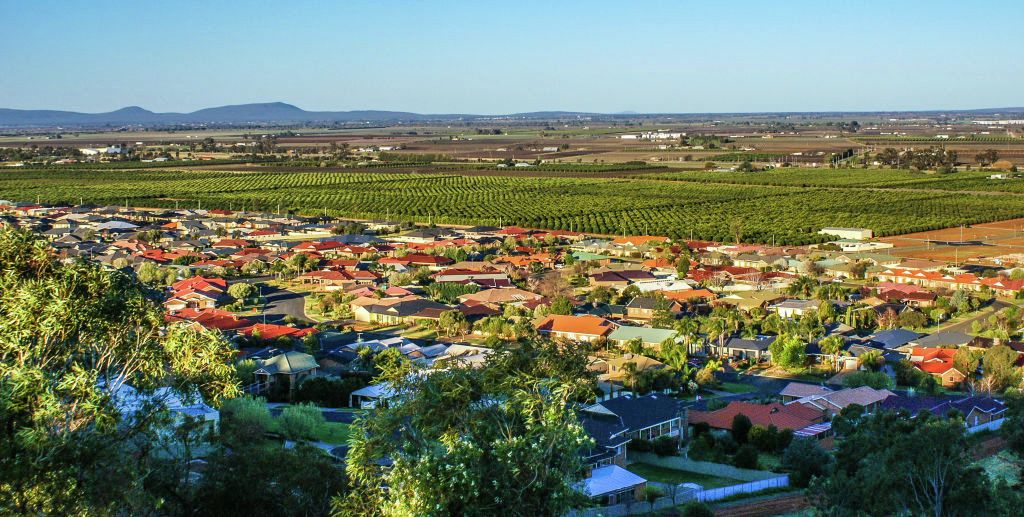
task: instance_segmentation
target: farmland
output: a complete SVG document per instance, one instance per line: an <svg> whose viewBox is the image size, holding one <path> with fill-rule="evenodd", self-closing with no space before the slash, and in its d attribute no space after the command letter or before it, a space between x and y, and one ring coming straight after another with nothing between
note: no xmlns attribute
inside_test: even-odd
<svg viewBox="0 0 1024 517"><path fill-rule="evenodd" d="M371 170L353 172L189 171L151 170L116 171L70 170L20 170L6 173L0 180L0 198L16 201L38 201L53 203L89 203L151 207L194 207L274 211L278 210L314 215L325 211L330 215L369 219L383 218L444 224L515 224L530 227L581 231L600 234L661 234L731 242L738 231L743 241L801 245L824 239L814 233L824 226L868 227L883 236L1024 217L1024 196L905 190L868 190L860 188L824 188L792 185L764 188L716 183L680 182L614 177L547 177L502 175ZM897 171L870 171L884 178L885 174L908 174Z"/></svg>

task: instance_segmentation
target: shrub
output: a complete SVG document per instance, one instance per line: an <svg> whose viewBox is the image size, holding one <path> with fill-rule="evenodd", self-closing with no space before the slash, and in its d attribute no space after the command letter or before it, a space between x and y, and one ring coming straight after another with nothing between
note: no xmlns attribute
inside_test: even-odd
<svg viewBox="0 0 1024 517"><path fill-rule="evenodd" d="M294 440L311 439L315 438L317 430L326 424L325 418L318 407L312 404L301 404L294 406L286 407L282 413L278 420L282 434L286 438Z"/></svg>
<svg viewBox="0 0 1024 517"><path fill-rule="evenodd" d="M693 425L693 438L695 439L701 435L705 433L710 433L710 425L706 422L699 422Z"/></svg>
<svg viewBox="0 0 1024 517"><path fill-rule="evenodd" d="M777 453L781 453L788 448L794 439L794 430L787 428L778 432L775 438L775 450Z"/></svg>
<svg viewBox="0 0 1024 517"><path fill-rule="evenodd" d="M736 442L742 444L747 442L747 438L752 426L750 419L746 416L742 414L738 414L732 419L731 433Z"/></svg>
<svg viewBox="0 0 1024 517"><path fill-rule="evenodd" d="M651 442L653 451L660 457L667 456L675 456L678 451L678 443L672 438L668 436L659 436Z"/></svg>
<svg viewBox="0 0 1024 517"><path fill-rule="evenodd" d="M752 469L756 469L758 465L758 451L753 445L747 444L743 444L736 453L733 459L733 465L739 468Z"/></svg>
<svg viewBox="0 0 1024 517"><path fill-rule="evenodd" d="M858 371L845 376L842 382L843 388L854 388L864 386L868 386L874 389L892 389L894 386L893 380L884 372Z"/></svg>
<svg viewBox="0 0 1024 517"><path fill-rule="evenodd" d="M823 475L828 472L831 460L830 455L816 445L815 440L808 438L801 438L792 441L782 454L781 463L782 467L791 473L789 477L791 486L802 488L807 487L813 477Z"/></svg>
<svg viewBox="0 0 1024 517"><path fill-rule="evenodd" d="M714 517L715 513L706 503L695 501L690 501L681 507L681 517Z"/></svg>
<svg viewBox="0 0 1024 517"><path fill-rule="evenodd" d="M255 441L262 440L265 433L270 427L272 420L270 413L266 406L266 400L262 398L255 398L245 395L237 398L226 400L220 409L221 417L221 429L228 443L251 443Z"/></svg>
<svg viewBox="0 0 1024 517"><path fill-rule="evenodd" d="M747 442L755 447L760 451L764 452L768 452L774 449L775 445L775 433L760 425L755 425L750 428L747 437Z"/></svg>
<svg viewBox="0 0 1024 517"><path fill-rule="evenodd" d="M628 450L636 452L651 452L653 449L653 445L651 441L643 439L638 439L632 440L628 443Z"/></svg>
<svg viewBox="0 0 1024 517"><path fill-rule="evenodd" d="M303 382L296 391L294 397L296 402L312 402L319 406L335 408L348 406L350 393L367 385L367 377L350 377L343 379L330 379L326 377L314 377Z"/></svg>

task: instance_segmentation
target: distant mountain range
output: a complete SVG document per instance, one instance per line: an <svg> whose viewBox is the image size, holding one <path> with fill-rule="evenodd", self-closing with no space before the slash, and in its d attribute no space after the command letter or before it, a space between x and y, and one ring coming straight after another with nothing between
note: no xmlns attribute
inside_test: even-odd
<svg viewBox="0 0 1024 517"><path fill-rule="evenodd" d="M422 114L407 112L370 110L348 111L306 111L288 103L274 102L223 106L203 109L189 113L156 113L137 106L132 106L106 113L87 113L52 110L25 110L0 108L0 127L20 128L33 127L87 127L132 125L149 126L192 125L208 124L213 125L325 122L384 122L498 118L522 118L545 119L604 116L656 116L769 115L773 113L693 114L639 114L632 112L606 114L564 111L546 111L500 115L442 114ZM867 114L891 113L902 116L942 114L1020 116L1024 113L1024 108L978 109L977 110L861 112ZM849 114L853 112L830 112Z"/></svg>

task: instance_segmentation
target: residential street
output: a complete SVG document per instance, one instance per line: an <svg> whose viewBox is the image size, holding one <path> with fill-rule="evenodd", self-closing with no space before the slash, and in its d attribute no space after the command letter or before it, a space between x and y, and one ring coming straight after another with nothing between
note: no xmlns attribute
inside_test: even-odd
<svg viewBox="0 0 1024 517"><path fill-rule="evenodd" d="M266 284L266 282L274 278L270 276L238 279L232 283L244 282L253 284L264 283L261 289L261 294L268 300L263 312L246 316L257 320L262 323L264 314L268 323L280 324L285 316L289 315L302 319L307 319L304 310L304 295Z"/></svg>
<svg viewBox="0 0 1024 517"><path fill-rule="evenodd" d="M950 326L942 326L939 330L946 332L956 332L967 333L971 331L971 326L974 321L983 321L996 312L1013 305L1007 301L995 300L987 309L977 316Z"/></svg>

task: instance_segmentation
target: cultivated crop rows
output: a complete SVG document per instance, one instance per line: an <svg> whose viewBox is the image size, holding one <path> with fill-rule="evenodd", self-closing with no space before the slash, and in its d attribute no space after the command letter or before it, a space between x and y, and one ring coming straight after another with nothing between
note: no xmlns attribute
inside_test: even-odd
<svg viewBox="0 0 1024 517"><path fill-rule="evenodd" d="M738 222L743 240L794 245L822 240L814 232L825 226L868 227L881 236L1020 217L1024 217L1024 196L973 195L951 192L803 188L792 186L764 188L736 185L618 179L511 177L397 173L137 171L106 172L42 171L26 170L7 172L0 178L0 198L13 201L76 202L122 205L127 201L134 206L171 207L194 208L200 200L203 208L286 210L307 214L328 213L332 215L365 218L384 218L457 224L508 224L606 234L655 234L732 241L734 224Z"/></svg>

